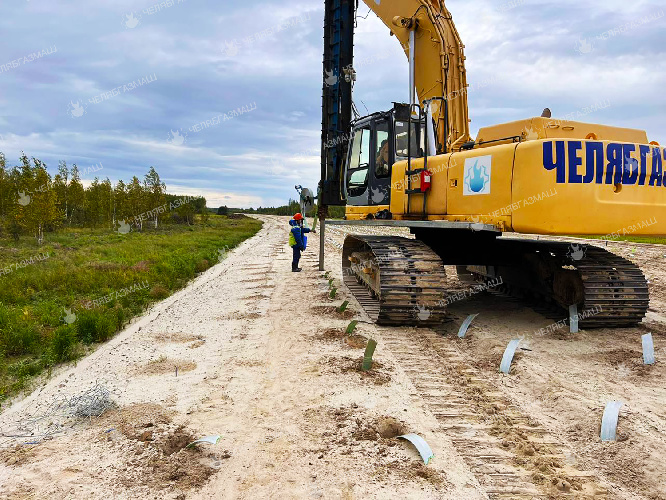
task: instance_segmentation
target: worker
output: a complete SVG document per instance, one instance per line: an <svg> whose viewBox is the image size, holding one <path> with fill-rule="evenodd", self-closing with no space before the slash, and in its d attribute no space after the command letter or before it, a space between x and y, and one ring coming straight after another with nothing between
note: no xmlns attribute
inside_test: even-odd
<svg viewBox="0 0 666 500"><path fill-rule="evenodd" d="M304 235L312 231L308 228L304 226L304 219L301 213L296 213L290 223L291 229L289 239L289 243L293 250L292 272L299 272L303 271L298 266L302 253L306 248L307 239Z"/></svg>
<svg viewBox="0 0 666 500"><path fill-rule="evenodd" d="M384 140L381 144L378 155L376 159L376 175L379 177L383 177L388 175L389 171L389 147L388 140Z"/></svg>

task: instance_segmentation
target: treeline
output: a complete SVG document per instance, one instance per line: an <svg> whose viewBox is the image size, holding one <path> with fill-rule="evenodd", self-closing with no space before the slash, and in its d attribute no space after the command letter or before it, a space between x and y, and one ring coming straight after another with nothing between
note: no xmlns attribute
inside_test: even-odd
<svg viewBox="0 0 666 500"><path fill-rule="evenodd" d="M247 209L231 208L225 206L217 208L217 215L226 215L229 213L252 213L269 215L292 216L300 211L300 203L296 200L290 199L288 204L280 207L260 207L256 209L252 208ZM329 207L328 209L330 218L342 218L345 214L345 207ZM313 210L307 214L309 216L314 216L318 209L316 204Z"/></svg>
<svg viewBox="0 0 666 500"><path fill-rule="evenodd" d="M292 216L300 211L300 205L298 201L290 199L288 204L283 206L277 207L260 207L256 209L250 208L247 212L251 213L264 214L271 215Z"/></svg>
<svg viewBox="0 0 666 500"><path fill-rule="evenodd" d="M70 168L63 160L59 164L57 173L53 178L48 172L45 164L36 158L29 159L24 153L20 158L20 164L12 167L7 167L5 156L0 152L0 229L18 240L23 235L34 236L41 244L45 232L51 232L63 227L78 227L143 230L145 225L157 228L160 222L188 224L194 223L195 214L200 214L205 221L208 217L205 197L185 197L167 194L166 187L153 166L141 181L136 175L127 184L120 179L114 187L108 178L102 181L96 177L87 189L81 182L81 172L75 163ZM86 173L100 170L93 167L84 171Z"/></svg>

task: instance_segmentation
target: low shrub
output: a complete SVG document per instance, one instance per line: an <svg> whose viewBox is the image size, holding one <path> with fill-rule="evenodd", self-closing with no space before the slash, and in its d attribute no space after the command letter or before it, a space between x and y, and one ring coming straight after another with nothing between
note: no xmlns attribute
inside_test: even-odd
<svg viewBox="0 0 666 500"><path fill-rule="evenodd" d="M69 361L75 358L77 342L77 330L71 325L66 325L56 329L53 333L51 340L50 351L50 357L54 363L59 363Z"/></svg>
<svg viewBox="0 0 666 500"><path fill-rule="evenodd" d="M160 285L157 285L152 288L149 293L150 297L154 299L159 300L163 299L169 296L169 290L168 290L164 287Z"/></svg>
<svg viewBox="0 0 666 500"><path fill-rule="evenodd" d="M197 263L195 269L197 273L200 273L205 271L210 268L210 263L208 260L204 259Z"/></svg>
<svg viewBox="0 0 666 500"><path fill-rule="evenodd" d="M31 319L29 315L19 309L10 309L0 303L0 350L4 352L6 356L19 356L36 352L40 344L40 334L36 324Z"/></svg>

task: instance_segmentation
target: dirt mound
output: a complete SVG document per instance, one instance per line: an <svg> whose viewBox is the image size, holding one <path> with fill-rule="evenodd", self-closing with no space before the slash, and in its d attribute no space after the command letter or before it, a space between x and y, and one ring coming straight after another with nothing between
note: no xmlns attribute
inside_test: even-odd
<svg viewBox="0 0 666 500"><path fill-rule="evenodd" d="M346 357L329 357L323 358L319 364L326 369L336 373L340 373L344 374L351 373L356 373L361 376L361 380L366 379L371 381L376 385L384 385L389 383L391 379L388 368L378 361L374 361L371 369L367 371L362 370L363 357L356 359L344 356Z"/></svg>
<svg viewBox="0 0 666 500"><path fill-rule="evenodd" d="M202 487L209 479L213 475L217 472L216 468L199 462L197 458L200 454L199 452L190 450L180 450L178 453L169 457L161 457L153 459L148 462L149 470L143 470L141 476L143 483L153 488L160 489L172 488L174 482L180 489L193 489Z"/></svg>
<svg viewBox="0 0 666 500"><path fill-rule="evenodd" d="M0 450L0 462L7 466L20 466L29 462L35 455L35 449L27 446L16 445L15 447Z"/></svg>
<svg viewBox="0 0 666 500"><path fill-rule="evenodd" d="M368 338L360 335L347 335L345 329L337 328L328 328L315 335L315 340L325 341L335 341L344 340L345 344L355 349L366 349Z"/></svg>
<svg viewBox="0 0 666 500"><path fill-rule="evenodd" d="M261 318L261 314L254 312L235 312L222 316L217 317L216 319L221 321L234 320L252 320Z"/></svg>
<svg viewBox="0 0 666 500"><path fill-rule="evenodd" d="M358 440L368 440L391 439L395 438L408 432L406 425L402 422L392 417L380 417L361 425L357 420L359 427L353 434L353 437Z"/></svg>
<svg viewBox="0 0 666 500"><path fill-rule="evenodd" d="M159 342L172 343L184 343L201 341L204 337L191 334L179 333L157 333L153 335L154 339Z"/></svg>
<svg viewBox="0 0 666 500"><path fill-rule="evenodd" d="M478 354L476 359L471 362L475 368L488 372L499 372L500 367L504 352L505 346L492 349L486 354ZM514 376L522 370L520 362L524 355L523 351L517 350L513 357L509 373Z"/></svg>
<svg viewBox="0 0 666 500"><path fill-rule="evenodd" d="M385 371L386 369L385 365L377 361L373 361L371 370L364 371L362 367L363 361L362 357L353 362L351 366L347 371L354 371L359 373L362 378L372 380L375 385L385 385L391 382L391 376Z"/></svg>
<svg viewBox="0 0 666 500"><path fill-rule="evenodd" d="M175 430L167 434L160 439L157 444L158 447L163 454L169 456L185 448L190 443L197 439L192 434L185 430L185 426L180 426Z"/></svg>
<svg viewBox="0 0 666 500"><path fill-rule="evenodd" d="M593 357L597 360L605 362L612 365L626 364L636 362L642 362L642 352L630 349L615 349L608 351L601 351L594 354Z"/></svg>
<svg viewBox="0 0 666 500"><path fill-rule="evenodd" d="M322 331L315 338L322 340L337 340L343 338L346 334L344 329L336 328L329 328Z"/></svg>
<svg viewBox="0 0 666 500"><path fill-rule="evenodd" d="M315 296L314 298L315 300L320 302L324 302L328 301L329 302L338 301L340 298L340 289L337 289L337 291L335 297L331 297L330 295L330 291L325 292ZM318 306L321 307L327 307L325 306ZM335 310L335 306L330 306L333 307Z"/></svg>
<svg viewBox="0 0 666 500"><path fill-rule="evenodd" d="M354 335L345 337L345 343L349 346L355 349L365 349L367 346L368 338L360 335Z"/></svg>
<svg viewBox="0 0 666 500"><path fill-rule="evenodd" d="M266 363L262 361L254 359L235 359L233 363L239 366L250 367L257 367L264 366Z"/></svg>
<svg viewBox="0 0 666 500"><path fill-rule="evenodd" d="M376 422L376 427L377 431L382 438L387 439L394 438L398 436L406 434L407 430L406 426L403 422L396 419L392 417L380 417Z"/></svg>
<svg viewBox="0 0 666 500"><path fill-rule="evenodd" d="M129 489L139 484L160 490L177 488L184 490L199 488L205 484L211 476L217 472L220 460L231 457L226 450L214 451L186 447L197 438L184 426L175 424L170 413L166 412L161 406L154 404L138 404L109 412L100 422L102 429L112 427L102 434L102 439L110 442L126 463L117 465L124 472L118 475L118 482Z"/></svg>
<svg viewBox="0 0 666 500"><path fill-rule="evenodd" d="M161 406L157 404L147 403L142 403L108 411L99 421L101 426L107 428L114 428L118 430L129 439L139 439L140 434L146 429L152 428L161 424L170 424L172 421L172 413L167 411ZM142 432L137 434L139 428Z"/></svg>
<svg viewBox="0 0 666 500"><path fill-rule="evenodd" d="M436 486L447 484L448 482L445 475L441 472L428 467L419 461L411 461L413 462L397 464L397 470L409 480L413 480L417 478L423 479Z"/></svg>
<svg viewBox="0 0 666 500"><path fill-rule="evenodd" d="M617 432L617 442L602 442L599 437L603 408L598 408L591 412L589 416L579 419L570 425L566 432L568 437L578 448L587 450L583 458L580 454L577 458L589 468L595 467L604 471L609 477L613 477L615 482L642 492L646 498L664 498L655 489L654 482L656 477L660 475L649 462L655 451L652 446L644 441L644 433L643 424L638 417L627 410L621 411Z"/></svg>
<svg viewBox="0 0 666 500"><path fill-rule="evenodd" d="M161 375L169 373L179 373L188 372L196 369L197 365L195 362L187 360L171 359L166 357L162 357L157 360L153 361L135 369L135 374L140 375L147 375L152 376L157 375Z"/></svg>
<svg viewBox="0 0 666 500"><path fill-rule="evenodd" d="M329 453L332 448L342 455L351 455L364 462L371 468L373 477L385 481L390 481L395 485L406 481L410 484L418 484L423 481L436 488L449 484L446 476L443 472L432 467L425 466L421 460L408 458L412 454L411 445L395 438L409 432L409 428L403 421L391 416L374 416L356 404L349 406L332 408L325 412L310 409L305 412L306 418L319 427L334 428L334 433L324 433L327 446L316 452Z"/></svg>
<svg viewBox="0 0 666 500"><path fill-rule="evenodd" d="M347 309L343 312L339 312L338 307L332 306L314 306L310 308L314 315L315 314L319 316L325 316L343 319L350 319L355 315L355 311ZM328 299L328 294L326 296Z"/></svg>

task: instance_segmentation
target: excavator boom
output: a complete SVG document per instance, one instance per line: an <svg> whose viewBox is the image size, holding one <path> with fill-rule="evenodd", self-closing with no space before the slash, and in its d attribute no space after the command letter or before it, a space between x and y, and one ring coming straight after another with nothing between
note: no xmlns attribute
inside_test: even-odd
<svg viewBox="0 0 666 500"><path fill-rule="evenodd" d="M446 151L456 150L470 140L464 46L450 14L443 0L405 0L377 2L373 0L363 0L391 31L401 44L408 58L410 57L410 33L414 32L413 65L413 73L418 103L437 98L444 98L444 101L433 101L433 116L437 124L437 136L439 149Z"/></svg>

